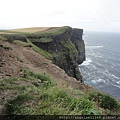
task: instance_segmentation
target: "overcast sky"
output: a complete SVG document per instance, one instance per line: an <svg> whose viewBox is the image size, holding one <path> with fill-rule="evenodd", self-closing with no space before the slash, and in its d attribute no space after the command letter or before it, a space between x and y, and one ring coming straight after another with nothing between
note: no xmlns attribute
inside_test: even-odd
<svg viewBox="0 0 120 120"><path fill-rule="evenodd" d="M8 29L21 28L32 27L61 26L69 26L78 28L82 28L87 31L112 31L116 32L116 31L120 32L120 0L0 0L0 29Z"/></svg>

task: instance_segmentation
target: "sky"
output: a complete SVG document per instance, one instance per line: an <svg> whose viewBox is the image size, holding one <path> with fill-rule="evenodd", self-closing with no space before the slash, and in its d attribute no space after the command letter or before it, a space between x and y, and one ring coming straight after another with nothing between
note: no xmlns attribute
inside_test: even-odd
<svg viewBox="0 0 120 120"><path fill-rule="evenodd" d="M86 31L105 31L116 32L120 32L120 0L0 0L0 29L14 29L18 28L39 27L43 27L70 26L74 28L81 28L85 30Z"/></svg>

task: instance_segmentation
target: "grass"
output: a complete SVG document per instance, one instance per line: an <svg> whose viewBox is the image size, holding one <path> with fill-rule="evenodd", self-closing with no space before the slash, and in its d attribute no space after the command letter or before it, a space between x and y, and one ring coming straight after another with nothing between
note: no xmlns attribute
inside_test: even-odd
<svg viewBox="0 0 120 120"><path fill-rule="evenodd" d="M23 72L23 78L13 78L3 79L1 82L0 80L2 88L1 86L0 88L2 92L4 92L8 90L13 91L11 92L16 91L17 94L16 94L6 101L5 105L3 106L5 107L2 113L3 114L22 115L67 115L73 115L78 114L76 115L85 114L99 114L99 111L97 111L92 102L88 99L84 99L84 97L82 97L74 98L72 95L68 94L67 90L66 89L64 90L56 85L51 78L44 73L42 74L38 74L24 68L20 70ZM38 79L42 81L40 83L38 80Z"/></svg>
<svg viewBox="0 0 120 120"><path fill-rule="evenodd" d="M50 28L48 27L35 27L31 28L25 28L21 29L23 28L19 29L15 29L11 31L15 32L28 33L32 33L45 31L46 30Z"/></svg>
<svg viewBox="0 0 120 120"><path fill-rule="evenodd" d="M43 43L44 41L45 43L53 41L53 39L49 37L50 35L54 36L55 35L64 33L65 31L68 27L66 25L65 27L61 27L52 29L52 28L48 30L46 30L43 32L39 31L41 32L31 33L26 33L11 31L3 31L7 33L9 32L12 34L3 34L1 35L1 39L5 40L3 39L5 39L9 41L9 42L13 42L17 44L19 44L26 47L29 46L33 48L33 50L34 50L43 56L48 59L52 59L52 55L46 51L38 47L31 42L34 41L38 41Z"/></svg>
<svg viewBox="0 0 120 120"><path fill-rule="evenodd" d="M39 39L43 37L44 39L44 37L49 38L50 36L54 37L53 36L64 33L67 29L69 27L65 26L66 27L60 27L48 30L42 31L44 32L40 31L32 33L26 33L28 32L20 33L24 35L29 39L32 40L34 39L41 40ZM50 41L51 41L51 40L50 39Z"/></svg>
<svg viewBox="0 0 120 120"><path fill-rule="evenodd" d="M19 61L21 62L22 61L19 56L12 54L11 53L10 57L15 58Z"/></svg>
<svg viewBox="0 0 120 120"><path fill-rule="evenodd" d="M31 47L31 45L29 43L20 41L21 40L14 40L13 43L21 45L25 47Z"/></svg>
<svg viewBox="0 0 120 120"><path fill-rule="evenodd" d="M32 71L27 70L29 69L23 68L21 70L22 74L23 72L23 77L21 78L12 78L4 79L0 81L0 86L1 92L10 91L12 97L8 97L10 98L4 103L4 108L2 112L2 114L8 115L6 114L15 115L98 115L102 114L102 113L101 109L96 109L98 108L94 105L95 97L96 93L92 95L85 92L86 93L76 90L71 89L73 88L69 88L63 89L56 85L50 77L44 73L35 73ZM112 109L108 107L109 112ZM119 106L118 105L114 107L116 108ZM118 113L116 112L116 114L120 114ZM77 97L74 96L78 95L77 96ZM106 100L109 101L109 100L110 99ZM92 97L92 101L91 99ZM94 97L94 101L93 99Z"/></svg>
<svg viewBox="0 0 120 120"><path fill-rule="evenodd" d="M12 34L13 33L9 34L1 34L1 36L7 39L7 42L8 40L11 44L14 40L20 40L24 42L26 42L26 38L27 39L25 35L20 34L16 33Z"/></svg>
<svg viewBox="0 0 120 120"><path fill-rule="evenodd" d="M68 27L66 25L65 27L61 27L47 31L44 31L44 33L40 33L40 34L45 35L52 35L50 34L54 35L61 34L65 32L65 31Z"/></svg>
<svg viewBox="0 0 120 120"><path fill-rule="evenodd" d="M0 92L6 93L7 91L10 92L7 100L3 101L4 105L4 110L3 108L2 114L24 115L77 115L98 115L103 114L101 109L103 109L105 114L120 114L120 106L115 99L107 95L105 95L101 93L90 93L78 91L76 91L72 89L65 89L61 88L55 84L51 78L45 73L35 73L32 71L27 70L26 68L22 68L21 71L23 73L23 77L21 78L12 78L4 79L0 80ZM37 52L42 55L46 58L50 59L53 57L49 53L39 48L32 43L28 38L26 42L14 39L15 38L19 38L23 39L27 37L21 36L16 36L12 38L10 34L10 41L12 41L16 44L19 44L26 47L28 46L31 47ZM61 34L65 31L67 27L63 27L63 28L47 31L45 33L28 34L28 37L30 35L33 37L38 37L42 35L46 35L47 36L52 35ZM69 55L71 59L75 59L72 57L76 57L77 51L73 45L69 40L69 45L67 42L63 42L64 46L68 51L67 52ZM58 62L62 62L61 64L66 61L63 55L67 53L63 51L63 52L55 54L61 57L62 61L58 61ZM16 58L18 57L16 56L12 56ZM41 63L44 64L48 64L46 63Z"/></svg>
<svg viewBox="0 0 120 120"><path fill-rule="evenodd" d="M33 50L38 53L44 57L48 59L52 59L52 58L51 54L40 48L35 45L28 39L27 38L27 42L23 42L19 40L14 40L13 43L21 45L25 47L32 47Z"/></svg>
<svg viewBox="0 0 120 120"><path fill-rule="evenodd" d="M106 94L99 92L91 92L88 97L88 99L94 101L98 106L99 107L103 108L110 114L111 114L111 110L114 114L120 114L120 104L115 100L116 99Z"/></svg>
<svg viewBox="0 0 120 120"><path fill-rule="evenodd" d="M31 45L34 51L40 54L46 58L48 59L52 59L52 55L46 51L40 48L35 45L28 39L27 38L27 43L28 41L29 45Z"/></svg>
<svg viewBox="0 0 120 120"><path fill-rule="evenodd" d="M45 43L52 42L54 40L51 38L44 37L46 38L34 39L34 38L29 41L34 42L38 42Z"/></svg>
<svg viewBox="0 0 120 120"><path fill-rule="evenodd" d="M0 40L8 40L4 37L0 36Z"/></svg>
<svg viewBox="0 0 120 120"><path fill-rule="evenodd" d="M15 33L22 33L20 34L27 33L38 33L36 34L41 33L41 34L45 33L49 33L47 34L54 33L56 34L63 33L66 28L69 28L66 26L62 27L42 27L28 28L19 29L9 30L0 30L0 33L4 34L2 33L6 34L4 33L8 34Z"/></svg>
<svg viewBox="0 0 120 120"><path fill-rule="evenodd" d="M3 46L3 48L8 50L12 50L12 47L10 46L5 46L7 45Z"/></svg>

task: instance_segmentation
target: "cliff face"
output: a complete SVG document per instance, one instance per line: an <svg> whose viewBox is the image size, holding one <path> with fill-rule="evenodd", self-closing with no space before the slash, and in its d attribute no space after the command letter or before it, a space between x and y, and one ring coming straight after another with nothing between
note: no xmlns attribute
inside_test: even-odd
<svg viewBox="0 0 120 120"><path fill-rule="evenodd" d="M52 54L53 58L52 59L53 63L57 65L63 69L64 69L66 73L70 76L74 77L82 82L82 77L80 73L78 68L78 64L81 64L85 59L85 48L84 41L82 39L83 30L81 29L74 29L70 27L68 27L60 34L53 34L47 35L47 37L43 35L40 37L39 38L39 39L44 38L45 39L49 39L49 41L47 42L40 42L38 39L37 43L36 41L33 41L34 44L45 50L51 54Z"/></svg>
<svg viewBox="0 0 120 120"><path fill-rule="evenodd" d="M86 57L85 56L85 45L83 39L82 41L83 30L81 29L72 29L72 33L71 38L72 43L73 43L78 51L78 59L77 63L80 64L84 61L85 61Z"/></svg>

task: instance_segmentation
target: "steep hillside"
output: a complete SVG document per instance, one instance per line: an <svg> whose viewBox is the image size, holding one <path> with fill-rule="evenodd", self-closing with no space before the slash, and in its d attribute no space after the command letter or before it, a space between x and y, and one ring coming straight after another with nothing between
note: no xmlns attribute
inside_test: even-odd
<svg viewBox="0 0 120 120"><path fill-rule="evenodd" d="M117 102L114 99L95 90L92 87L82 84L74 78L67 75L64 70L53 64L52 61L45 58L37 52L34 51L35 49L33 44L20 41L15 41L12 43L10 43L5 39L1 37L0 40L0 114L8 115L61 115L89 115L110 114L110 113L119 114L118 110L119 106ZM109 104L104 103L106 97L109 98ZM99 103L98 99L102 100L101 99L103 95L103 101ZM42 51L38 47L37 51ZM7 116L2 116L6 119ZM105 110L107 107L107 111ZM13 116L9 116L9 118Z"/></svg>
<svg viewBox="0 0 120 120"><path fill-rule="evenodd" d="M13 43L8 43L10 42L0 40L0 80L16 77L19 78L19 77L23 77L23 73L21 71L22 68L26 68L35 72L36 73L44 73L50 76L59 86L66 87L71 86L76 89L83 89L83 85L80 85L82 84L74 79L75 78L70 77L66 74L65 74L64 70L63 70L57 66L51 63L53 62L50 60L45 59L45 58L33 50L32 47L24 47L20 45ZM3 92L2 90L1 93L1 94L3 98L7 96L7 94L9 98L9 92L7 91ZM0 108L2 108L3 102L0 102L1 103L1 107ZM5 100L4 102L6 102Z"/></svg>
<svg viewBox="0 0 120 120"><path fill-rule="evenodd" d="M60 68L64 69L66 73L70 76L75 78L79 81L83 82L82 77L78 68L78 64L81 64L85 59L85 47L84 42L82 39L83 30L81 29L77 29L66 26L62 27L55 27L47 28L49 27L43 28L32 28L20 29L8 31L5 31L3 32L7 34L2 34L2 36L6 38L9 42L13 42L15 40L20 40L24 42L27 42L28 39L35 45L49 53L49 55L44 57L52 60L54 64L58 65Z"/></svg>
<svg viewBox="0 0 120 120"><path fill-rule="evenodd" d="M37 36L35 36L27 35L27 39L28 37L30 41L39 47L45 50L51 54L53 58L52 59L53 63L57 65L63 69L65 70L65 71L68 75L73 77L82 82L82 77L80 73L78 68L78 64L81 64L85 59L85 48L84 41L82 39L83 30L81 29L75 29L65 26L67 27L63 27L49 30L42 33L41 32L37 33Z"/></svg>
<svg viewBox="0 0 120 120"><path fill-rule="evenodd" d="M89 115L112 114L120 114L120 107L119 103L117 103L115 99L98 91L87 85L81 83L82 77L79 82L76 80L77 76L81 76L79 72L77 74L78 68L78 64L82 63L85 58L85 54L84 43L82 39L82 34L83 30L79 29L74 29L67 27L63 28L57 28L46 30L45 32L33 33L35 34L27 33L17 33L11 34L6 31L4 31L8 34L0 34L0 114L24 115L60 115L58 114L65 115ZM39 48L34 44L38 43ZM67 71L72 72L67 74ZM56 66L57 63L60 67ZM63 66L64 70L61 69ZM48 47L46 50L46 45Z"/></svg>

